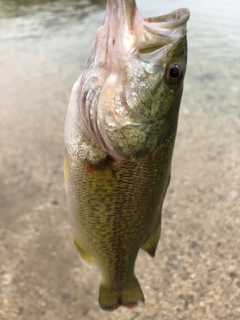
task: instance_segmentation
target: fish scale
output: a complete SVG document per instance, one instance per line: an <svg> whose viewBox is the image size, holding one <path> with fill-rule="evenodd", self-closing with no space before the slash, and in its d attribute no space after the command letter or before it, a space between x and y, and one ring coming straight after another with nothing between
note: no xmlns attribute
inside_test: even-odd
<svg viewBox="0 0 240 320"><path fill-rule="evenodd" d="M108 0L104 25L99 28L86 69L73 88L68 109L65 126L65 162L64 169L66 190L75 243L79 254L84 262L97 265L101 271L102 279L99 292L99 304L102 309L110 311L122 305L131 308L144 300L143 294L134 272L135 263L140 247L154 257L160 235L162 206L170 179L172 157L177 128L178 116L183 88L183 81L186 68L187 53L186 34L186 23L189 17L188 9L180 9L168 15L145 19L141 18L134 0Z"/></svg>

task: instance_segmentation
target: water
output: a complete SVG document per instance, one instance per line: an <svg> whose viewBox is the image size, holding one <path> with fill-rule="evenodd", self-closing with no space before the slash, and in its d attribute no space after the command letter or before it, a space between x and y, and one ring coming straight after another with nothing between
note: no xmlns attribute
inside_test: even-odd
<svg viewBox="0 0 240 320"><path fill-rule="evenodd" d="M191 12L188 28L189 60L173 162L172 179L164 207L163 233L155 260L141 255L137 265L137 272L146 297L146 305L133 311L122 309L114 314L107 314L98 310L97 301L99 275L96 270L88 270L78 261L73 247L62 180L63 130L67 105L73 83L78 78L85 66L96 31L104 19L105 0L55 0L0 0L0 232L0 318L7 319L88 319L163 319L240 319L239 300L240 272L239 268L240 228L239 210L240 152L240 2L236 0L210 0L137 1L141 13L145 16L164 14L181 7L188 7Z"/></svg>

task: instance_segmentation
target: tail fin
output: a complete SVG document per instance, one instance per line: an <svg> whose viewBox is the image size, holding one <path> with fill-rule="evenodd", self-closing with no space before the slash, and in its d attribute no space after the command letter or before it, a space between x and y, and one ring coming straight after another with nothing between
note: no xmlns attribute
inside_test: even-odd
<svg viewBox="0 0 240 320"><path fill-rule="evenodd" d="M113 289L105 284L101 284L100 289L99 300L99 304L102 309L108 311L112 311L116 309L120 306L124 306L128 308L132 308L137 306L139 301L140 302L144 302L144 297L140 286L137 279L134 277L132 280L119 290Z"/></svg>

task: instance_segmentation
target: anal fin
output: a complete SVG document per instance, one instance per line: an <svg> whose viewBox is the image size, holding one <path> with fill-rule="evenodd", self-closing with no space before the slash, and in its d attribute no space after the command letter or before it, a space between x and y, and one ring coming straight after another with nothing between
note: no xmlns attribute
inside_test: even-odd
<svg viewBox="0 0 240 320"><path fill-rule="evenodd" d="M78 243L75 239L74 242L75 244L81 259L84 260L82 261L88 265L96 265L96 261L94 257L85 249Z"/></svg>
<svg viewBox="0 0 240 320"><path fill-rule="evenodd" d="M155 255L156 250L158 242L160 237L161 231L161 223L159 223L153 232L148 239L141 248L145 251L152 257L156 256Z"/></svg>

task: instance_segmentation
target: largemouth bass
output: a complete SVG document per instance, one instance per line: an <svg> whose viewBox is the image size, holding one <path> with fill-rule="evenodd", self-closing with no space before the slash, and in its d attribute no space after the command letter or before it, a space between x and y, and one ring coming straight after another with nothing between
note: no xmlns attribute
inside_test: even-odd
<svg viewBox="0 0 240 320"><path fill-rule="evenodd" d="M142 19L136 5L135 0L108 0L104 23L99 29L85 70L73 87L65 124L65 162L64 166L65 184L75 243L82 260L89 264L95 264L99 267L102 277L99 295L99 305L106 310L113 310L122 305L130 308L145 300L134 271L135 261L140 247L154 257L160 235L162 206L170 180L171 162L173 151L187 59L186 23L189 18L189 10L180 9L163 16Z"/></svg>

